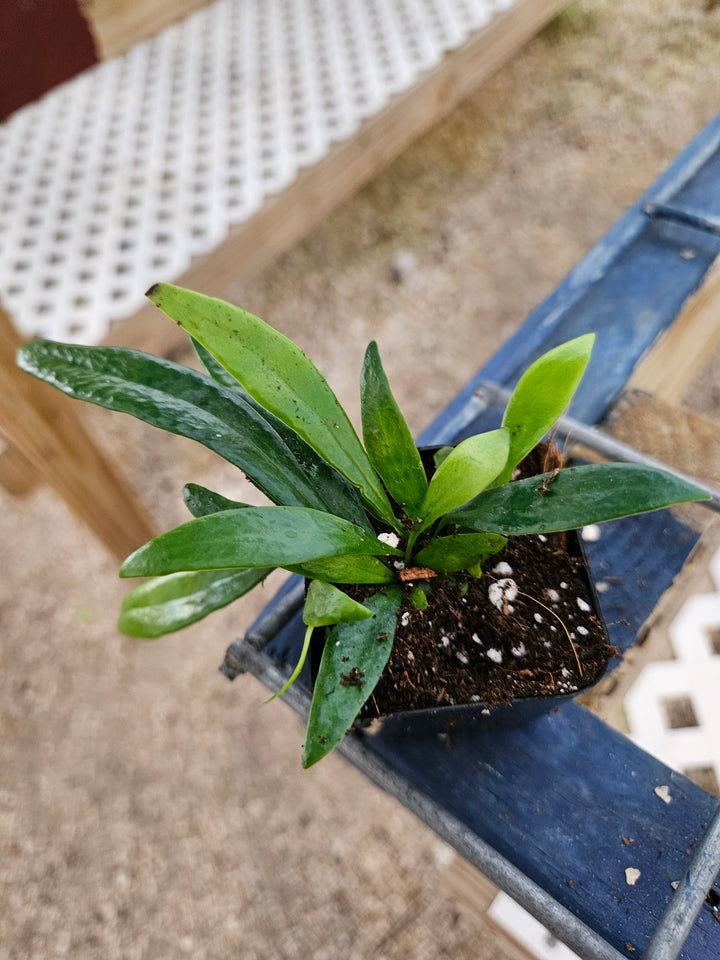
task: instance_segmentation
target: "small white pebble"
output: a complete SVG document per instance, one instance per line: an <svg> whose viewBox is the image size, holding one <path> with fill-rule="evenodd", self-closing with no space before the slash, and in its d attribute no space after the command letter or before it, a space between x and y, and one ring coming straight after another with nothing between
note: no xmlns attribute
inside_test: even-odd
<svg viewBox="0 0 720 960"><path fill-rule="evenodd" d="M446 636L442 636L440 642L442 646L446 648L450 646L450 639Z"/></svg>
<svg viewBox="0 0 720 960"><path fill-rule="evenodd" d="M568 588L568 584L564 581L560 583L560 588L563 589L563 590Z"/></svg>
<svg viewBox="0 0 720 960"><path fill-rule="evenodd" d="M524 644L522 642L517 646L512 648L512 654L516 657L521 657L526 654L527 650Z"/></svg>
<svg viewBox="0 0 720 960"><path fill-rule="evenodd" d="M399 571L405 569L405 565L404 561L400 560L394 560L393 563L394 568Z"/></svg>
<svg viewBox="0 0 720 960"><path fill-rule="evenodd" d="M672 800L668 785L662 785L654 788L654 792L664 803L669 804Z"/></svg>
<svg viewBox="0 0 720 960"><path fill-rule="evenodd" d="M590 605L582 598L578 597L576 599L578 607L581 611L585 612L589 612L591 609Z"/></svg>
<svg viewBox="0 0 720 960"><path fill-rule="evenodd" d="M399 536L393 532L385 532L377 535L377 539L381 542L393 548L398 547L400 540Z"/></svg>
<svg viewBox="0 0 720 960"><path fill-rule="evenodd" d="M408 661L414 661L415 659L414 655L412 651L408 651L407 653L407 657Z"/></svg>
<svg viewBox="0 0 720 960"><path fill-rule="evenodd" d="M405 610L401 616L401 620L400 621L402 627L407 626L410 620L410 612Z"/></svg>
<svg viewBox="0 0 720 960"><path fill-rule="evenodd" d="M586 636L589 634L589 630L585 627L581 625L577 627L577 632L582 636Z"/></svg>
<svg viewBox="0 0 720 960"><path fill-rule="evenodd" d="M642 873L636 868L626 868L625 873L626 883L631 886L635 884L640 877Z"/></svg>
<svg viewBox="0 0 720 960"><path fill-rule="evenodd" d="M539 541L544 543L547 542L547 538L546 536L542 534L538 534L538 539Z"/></svg>
<svg viewBox="0 0 720 960"><path fill-rule="evenodd" d="M562 672L562 676L568 679L571 675L570 671L563 667Z"/></svg>
<svg viewBox="0 0 720 960"><path fill-rule="evenodd" d="M589 542L597 542L601 536L601 528L596 524L591 524L583 527L581 535L584 541Z"/></svg>
<svg viewBox="0 0 720 960"><path fill-rule="evenodd" d="M551 641L544 641L544 646L549 649L552 648L552 644Z"/></svg>
<svg viewBox="0 0 720 960"><path fill-rule="evenodd" d="M543 623L543 619L542 615L536 612L535 614L534 612L534 619L538 624Z"/></svg>
<svg viewBox="0 0 720 960"><path fill-rule="evenodd" d="M456 657L462 664L467 665L469 661L467 656L462 652L459 651L456 653Z"/></svg>
<svg viewBox="0 0 720 960"><path fill-rule="evenodd" d="M550 627L551 632L556 633L557 631L557 627L553 624L551 624Z"/></svg>
<svg viewBox="0 0 720 960"><path fill-rule="evenodd" d="M492 572L500 576L508 576L512 575L513 571L510 565L506 561L502 561L494 567Z"/></svg>
<svg viewBox="0 0 720 960"><path fill-rule="evenodd" d="M478 695L472 695L470 699L471 699L471 702L480 702L482 698Z"/></svg>
<svg viewBox="0 0 720 960"><path fill-rule="evenodd" d="M560 600L560 596L558 592L550 587L545 590L545 596L552 602L557 602Z"/></svg>
<svg viewBox="0 0 720 960"><path fill-rule="evenodd" d="M490 710L486 708L481 711L482 715L489 716L490 714Z"/></svg>
<svg viewBox="0 0 720 960"><path fill-rule="evenodd" d="M487 651L487 655L493 662L498 663L502 663L503 657L502 652L494 648L492 648Z"/></svg>
<svg viewBox="0 0 720 960"><path fill-rule="evenodd" d="M488 595L491 603L498 609L502 611L508 603L516 598L518 594L518 587L514 580L510 578L504 578L493 583L489 586Z"/></svg>
<svg viewBox="0 0 720 960"><path fill-rule="evenodd" d="M476 643L480 645L483 643L477 633L473 633L472 636L472 640Z"/></svg>

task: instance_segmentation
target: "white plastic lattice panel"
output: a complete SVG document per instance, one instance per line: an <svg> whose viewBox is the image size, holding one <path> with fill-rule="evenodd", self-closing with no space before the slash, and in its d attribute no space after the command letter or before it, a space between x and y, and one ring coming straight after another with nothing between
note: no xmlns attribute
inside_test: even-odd
<svg viewBox="0 0 720 960"><path fill-rule="evenodd" d="M173 280L188 268L192 256L208 252L261 207L266 197L291 183L301 168L313 164L401 91L516 0L218 0L117 59L104 62L24 108L0 126L0 297L20 331L69 341L100 342L112 320L132 314L142 303L145 289L158 279Z"/></svg>
<svg viewBox="0 0 720 960"><path fill-rule="evenodd" d="M669 633L675 659L647 664L643 669L625 697L624 704L631 736L638 745L675 769L686 774L702 776L710 786L714 786L709 776L720 784L720 702L720 552L711 561L710 571L719 592L690 596L670 626Z"/></svg>

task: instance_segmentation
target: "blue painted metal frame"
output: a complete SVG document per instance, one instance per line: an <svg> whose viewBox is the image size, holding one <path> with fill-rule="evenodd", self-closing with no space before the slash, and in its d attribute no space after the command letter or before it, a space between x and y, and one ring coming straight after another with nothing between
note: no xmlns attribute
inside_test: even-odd
<svg viewBox="0 0 720 960"><path fill-rule="evenodd" d="M705 894L684 877L694 856L720 806L717 801L631 744L575 703L522 729L510 731L475 731L460 738L400 737L387 731L348 738L340 749L371 778L398 797L520 901L584 958L641 957L650 943L653 956L678 955L685 960L720 958L720 928L709 905L702 906L694 923L684 900L676 899L677 910L692 927L679 955L669 939L670 921L651 939L673 897L672 881L681 881L681 896L697 905ZM531 360L557 343L592 329L598 333L598 347L571 414L587 423L601 422L640 359L670 324L720 251L720 236L671 212L678 207L710 222L720 214L720 116L710 124L479 373L420 438L423 443L448 442L491 425L492 413L474 401L473 392L482 380L511 387ZM654 514L613 524L614 535L587 546L595 579L611 576L616 588L601 596L614 643L625 649L684 561L697 536L668 514ZM271 686L287 675L296 659L303 631L296 604L286 602L297 585L290 581L242 640L229 648L227 673L247 668ZM707 840L703 863L705 883L720 865L714 844ZM300 682L287 697L301 713L307 712L310 690ZM624 871L631 866L641 871L637 884L628 885ZM666 805L653 790L667 784L673 801ZM663 213L649 216L642 211L661 204ZM619 624L620 618L633 618L632 630Z"/></svg>

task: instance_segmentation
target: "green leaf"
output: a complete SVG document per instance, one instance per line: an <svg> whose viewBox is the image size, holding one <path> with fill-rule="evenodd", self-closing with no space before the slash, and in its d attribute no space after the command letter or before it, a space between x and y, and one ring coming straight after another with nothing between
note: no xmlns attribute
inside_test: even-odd
<svg viewBox="0 0 720 960"><path fill-rule="evenodd" d="M193 572L181 572L154 579L139 585L129 592L123 600L118 626L121 631L130 637L150 639L178 630L196 622L247 593L271 572L273 568L256 568L249 570L220 570Z"/></svg>
<svg viewBox="0 0 720 960"><path fill-rule="evenodd" d="M427 567L439 573L449 573L468 570L482 563L489 557L500 551L507 542L505 537L487 533L473 533L469 534L458 534L435 538L430 544L418 552L414 559L413 563L423 567Z"/></svg>
<svg viewBox="0 0 720 960"><path fill-rule="evenodd" d="M363 440L372 465L382 479L390 495L412 516L416 515L427 490L428 482L422 462L412 435L391 391L381 360L377 344L373 341L368 346L365 354L361 377L361 400Z"/></svg>
<svg viewBox="0 0 720 960"><path fill-rule="evenodd" d="M314 365L294 343L260 319L228 303L168 284L157 284L147 293L150 299L212 353L215 358L268 410L288 425L324 458L360 489L362 496L377 515L393 525L395 521L389 502L348 417L325 380Z"/></svg>
<svg viewBox="0 0 720 960"><path fill-rule="evenodd" d="M303 620L307 626L300 656L291 675L279 691L269 699L273 700L282 695L294 682L300 674L308 653L312 634L315 627L341 623L349 623L367 619L373 616L372 611L355 601L332 585L315 580L309 586L304 605Z"/></svg>
<svg viewBox="0 0 720 960"><path fill-rule="evenodd" d="M402 594L399 586L392 585L365 602L375 615L371 619L349 624L342 624L333 629L327 639L314 689L304 747L303 767L308 768L328 754L341 741L365 702L374 689L391 653ZM352 676L357 676L359 685L352 683Z"/></svg>
<svg viewBox="0 0 720 960"><path fill-rule="evenodd" d="M314 579L309 586L304 605L303 614L303 622L309 626L317 627L364 620L373 616L373 612L330 584Z"/></svg>
<svg viewBox="0 0 720 960"><path fill-rule="evenodd" d="M254 408L204 375L169 361L137 351L114 347L91 347L34 340L22 347L18 355L18 364L27 372L51 384L70 396L113 410L129 414L154 426L198 441L244 471L256 486L275 503L326 510L367 527L367 520L355 494L340 488L333 479L336 474L318 472L317 466L298 459L285 441Z"/></svg>
<svg viewBox="0 0 720 960"><path fill-rule="evenodd" d="M284 569L310 579L316 579L331 583L350 584L371 584L388 583L398 580L397 575L376 556L337 556L320 558L309 561L305 561L301 564L285 565Z"/></svg>
<svg viewBox="0 0 720 960"><path fill-rule="evenodd" d="M655 510L677 503L709 499L706 492L666 472L639 465L622 463L601 463L567 468L554 475L550 473L513 482L487 491L448 515L447 522L457 528L513 535L543 533L578 528L589 524ZM547 492L543 492L542 482L543 476L546 480Z"/></svg>
<svg viewBox="0 0 720 960"><path fill-rule="evenodd" d="M323 491L325 506L328 512L354 521L371 533L372 527L360 502L357 490L347 479L328 463L288 425L265 409L212 355L206 348L193 339L192 343L199 358L212 378L221 385L230 390L258 413L280 437L298 464L302 465L303 470Z"/></svg>
<svg viewBox="0 0 720 960"><path fill-rule="evenodd" d="M322 512L296 507L269 506L229 510L192 520L150 541L128 557L120 568L120 575L126 577L163 575L180 571L247 567L286 566L326 556L400 554L349 522Z"/></svg>
<svg viewBox="0 0 720 960"><path fill-rule="evenodd" d="M228 510L249 508L251 505L241 502L231 500L198 484L190 483L183 488L182 494L184 502L191 514L197 518Z"/></svg>
<svg viewBox="0 0 720 960"><path fill-rule="evenodd" d="M424 501L419 512L420 530L425 529L438 518L474 497L488 486L503 467L507 459L509 444L509 432L501 428L496 430L473 436L460 443L442 462L431 479Z"/></svg>
<svg viewBox="0 0 720 960"><path fill-rule="evenodd" d="M510 431L511 440L508 460L505 468L495 480L494 485L498 486L509 481L516 466L542 439L568 407L587 366L595 338L595 334L586 334L553 348L535 361L521 377L512 395L505 412L502 425Z"/></svg>

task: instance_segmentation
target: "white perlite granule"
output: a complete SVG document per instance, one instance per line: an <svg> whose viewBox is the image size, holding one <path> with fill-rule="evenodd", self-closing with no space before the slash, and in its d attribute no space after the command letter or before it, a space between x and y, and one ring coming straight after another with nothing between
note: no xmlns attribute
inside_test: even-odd
<svg viewBox="0 0 720 960"><path fill-rule="evenodd" d="M521 643L517 646L512 648L512 654L516 657L520 657L524 656L527 651L525 644Z"/></svg>
<svg viewBox="0 0 720 960"><path fill-rule="evenodd" d="M456 653L456 657L462 664L467 665L469 661L467 656L463 652L459 651Z"/></svg>
<svg viewBox="0 0 720 960"><path fill-rule="evenodd" d="M513 571L511 566L505 561L501 561L494 569L493 567L493 573L499 576L508 576L512 575Z"/></svg>
<svg viewBox="0 0 720 960"><path fill-rule="evenodd" d="M510 578L503 578L491 584L488 590L488 596L491 603L498 609L503 611L509 602L515 599L518 594L518 587L514 580Z"/></svg>
<svg viewBox="0 0 720 960"><path fill-rule="evenodd" d="M560 595L557 591L552 588L546 588L545 593L546 597L552 602L558 602L560 599Z"/></svg>
<svg viewBox="0 0 720 960"><path fill-rule="evenodd" d="M385 532L377 535L377 539L381 542L393 548L397 548L399 544L400 540L399 536L393 532Z"/></svg>
<svg viewBox="0 0 720 960"><path fill-rule="evenodd" d="M496 649L492 648L487 651L487 655L490 659L496 663L502 663L503 657L502 652Z"/></svg>
<svg viewBox="0 0 720 960"><path fill-rule="evenodd" d="M589 630L585 627L581 625L577 627L577 631L579 635L586 636L589 634Z"/></svg>
<svg viewBox="0 0 720 960"><path fill-rule="evenodd" d="M407 626L410 620L410 615L409 611L405 611L402 615L400 622L402 627Z"/></svg>
<svg viewBox="0 0 720 960"><path fill-rule="evenodd" d="M538 624L543 623L543 619L542 615L536 612L535 614L534 612L534 619Z"/></svg>
<svg viewBox="0 0 720 960"><path fill-rule="evenodd" d="M477 633L473 633L472 636L472 640L476 643L480 645L483 643Z"/></svg>
<svg viewBox="0 0 720 960"><path fill-rule="evenodd" d="M589 612L591 609L590 605L582 598L578 597L576 599L578 607L581 611L585 612Z"/></svg>

